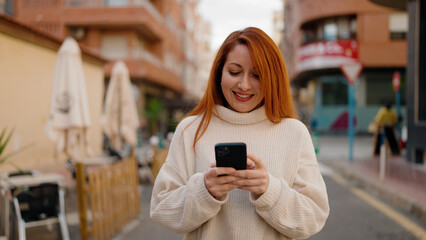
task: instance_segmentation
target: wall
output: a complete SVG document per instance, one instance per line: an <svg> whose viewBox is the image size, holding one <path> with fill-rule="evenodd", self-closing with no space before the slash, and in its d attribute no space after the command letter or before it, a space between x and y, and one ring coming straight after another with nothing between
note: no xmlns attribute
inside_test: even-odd
<svg viewBox="0 0 426 240"><path fill-rule="evenodd" d="M44 128L48 118L53 79L57 56L57 50L41 46L36 43L17 38L0 31L0 71L2 75L0 79L0 128L14 129L14 134L5 152L7 153L32 143L31 147L10 159L14 163L25 169L40 169L56 163L64 161L65 156L61 154L54 158L55 143L46 136ZM100 153L102 144L102 137L100 124L104 87L104 75L102 66L85 60L83 64L90 111L91 125L89 134L90 144L94 153ZM0 168L0 172L14 170L12 166L3 164Z"/></svg>

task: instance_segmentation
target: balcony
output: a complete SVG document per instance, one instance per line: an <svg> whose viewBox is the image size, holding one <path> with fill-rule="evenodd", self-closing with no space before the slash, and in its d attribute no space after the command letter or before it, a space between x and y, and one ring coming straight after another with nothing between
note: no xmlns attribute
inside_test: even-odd
<svg viewBox="0 0 426 240"><path fill-rule="evenodd" d="M110 48L106 49L97 49L96 51L101 53L103 57L111 61L105 68L105 74L108 78L111 74L112 62L119 59L125 60L127 66L131 77L133 81L137 81L141 80L147 82L160 85L177 92L182 92L183 90L181 75L181 64L169 54L167 52L164 62L155 55L144 49L140 48L131 48L113 49Z"/></svg>
<svg viewBox="0 0 426 240"><path fill-rule="evenodd" d="M407 8L407 0L371 0L369 1L378 5L394 8L401 10L406 10Z"/></svg>
<svg viewBox="0 0 426 240"><path fill-rule="evenodd" d="M114 28L128 28L135 29L147 38L153 41L163 38L163 35L166 30L166 27L164 19L154 6L147 0L117 0L113 1L103 0L65 0L63 18L65 26L72 27L101 27Z"/></svg>

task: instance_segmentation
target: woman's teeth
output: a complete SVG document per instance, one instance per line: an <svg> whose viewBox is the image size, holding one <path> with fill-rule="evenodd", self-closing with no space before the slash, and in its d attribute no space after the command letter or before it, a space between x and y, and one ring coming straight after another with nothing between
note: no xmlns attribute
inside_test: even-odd
<svg viewBox="0 0 426 240"><path fill-rule="evenodd" d="M238 93L234 93L239 97L242 98L247 98L251 97L251 95L247 95Z"/></svg>

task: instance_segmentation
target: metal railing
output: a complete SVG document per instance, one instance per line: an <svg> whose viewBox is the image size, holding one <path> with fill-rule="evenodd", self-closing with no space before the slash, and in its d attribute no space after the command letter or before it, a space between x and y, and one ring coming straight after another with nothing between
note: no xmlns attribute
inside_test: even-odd
<svg viewBox="0 0 426 240"><path fill-rule="evenodd" d="M125 59L132 60L140 60L138 59L144 60L156 66L156 67L160 67L163 66L163 61L153 54L148 51L148 50L138 47L131 48L125 47L121 48L114 49L110 48L102 48L98 49L102 56L103 57L109 60Z"/></svg>
<svg viewBox="0 0 426 240"><path fill-rule="evenodd" d="M165 21L163 17L154 5L148 0L62 0L66 3L64 4L66 8L115 8L138 7L144 7L157 21L161 22ZM58 1L56 0L49 0L52 1ZM39 1L41 0L34 0ZM32 1L28 0L26 1Z"/></svg>

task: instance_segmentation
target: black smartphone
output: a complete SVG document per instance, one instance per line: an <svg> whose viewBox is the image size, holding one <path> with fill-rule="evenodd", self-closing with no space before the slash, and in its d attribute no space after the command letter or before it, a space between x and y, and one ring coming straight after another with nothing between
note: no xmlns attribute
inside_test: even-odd
<svg viewBox="0 0 426 240"><path fill-rule="evenodd" d="M215 145L215 149L216 165L218 167L232 167L236 169L236 170L247 169L247 159L246 144L242 142L233 142L231 143L219 143Z"/></svg>

